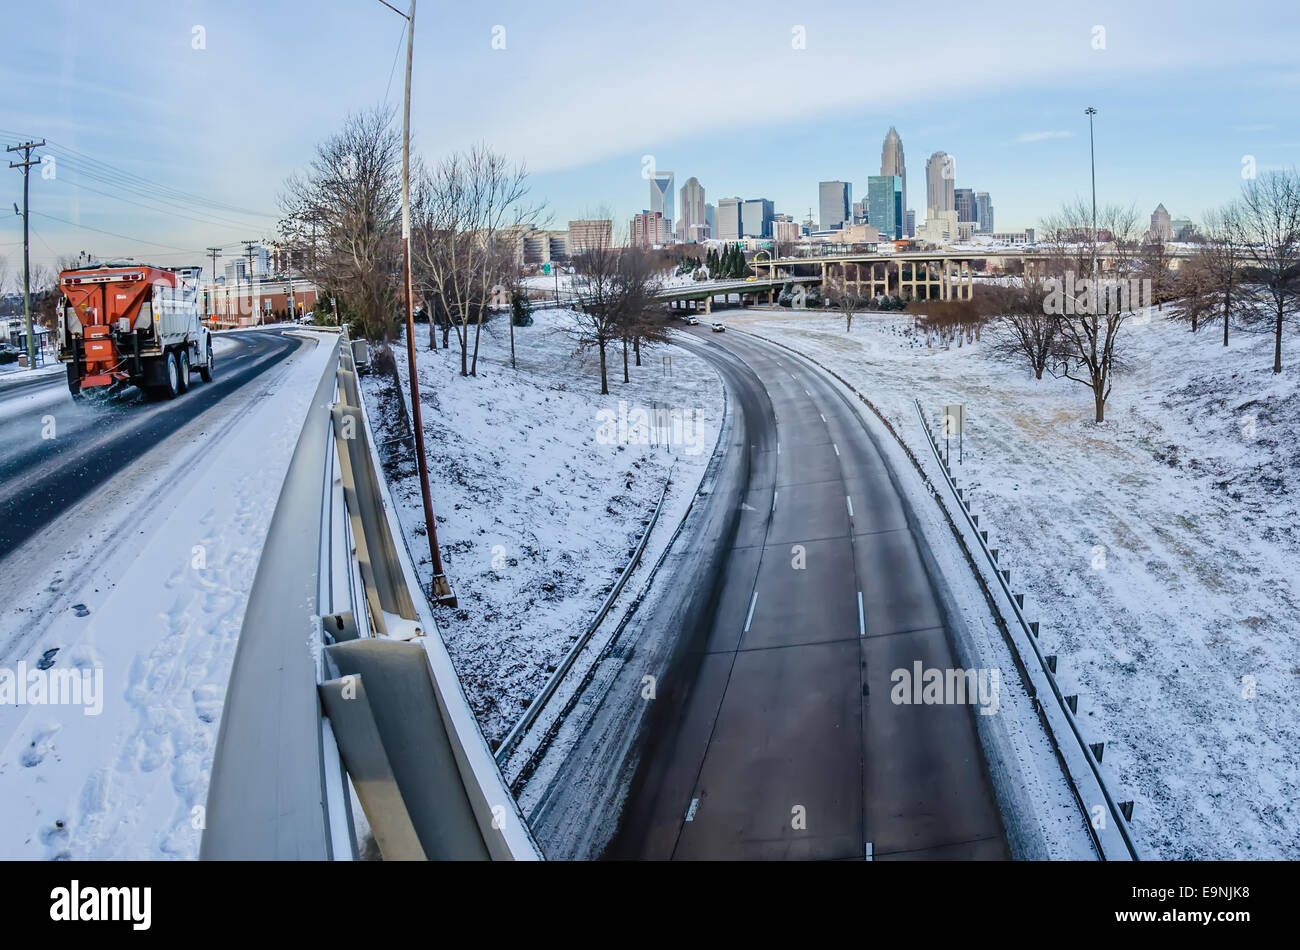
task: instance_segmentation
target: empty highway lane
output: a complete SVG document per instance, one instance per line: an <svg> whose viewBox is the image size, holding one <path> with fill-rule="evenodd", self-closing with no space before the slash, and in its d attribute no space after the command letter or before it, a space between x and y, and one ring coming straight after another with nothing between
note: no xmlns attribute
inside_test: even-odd
<svg viewBox="0 0 1300 950"><path fill-rule="evenodd" d="M736 504L740 513L717 574L711 612L699 632L682 631L685 643L665 678L690 681L652 720L608 857L652 859L992 859L1010 856L969 703L903 704L891 698L896 671L951 670L957 667L940 603L909 522L904 501L864 425L838 385L792 354L739 333L698 333L685 343L717 366L743 410L746 475L739 499L716 495L712 504Z"/></svg>

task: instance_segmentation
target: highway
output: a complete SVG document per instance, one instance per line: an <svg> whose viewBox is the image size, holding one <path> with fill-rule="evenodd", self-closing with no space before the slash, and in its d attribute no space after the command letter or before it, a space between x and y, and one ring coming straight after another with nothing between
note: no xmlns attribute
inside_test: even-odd
<svg viewBox="0 0 1300 950"><path fill-rule="evenodd" d="M629 792L604 857L618 859L1000 859L1010 855L969 704L906 705L890 702L892 671L956 667L945 619L900 493L869 433L839 388L797 357L738 333L711 334L702 326L683 342L719 369L743 418L743 441L728 454L733 477L721 476L708 505L739 512L732 531L709 540L718 548L700 555L699 582L712 588L693 617L666 597L663 622L679 624L677 649L664 674L664 687L642 734ZM580 745L570 758L592 761L600 755Z"/></svg>
<svg viewBox="0 0 1300 950"><path fill-rule="evenodd" d="M215 374L212 383L204 383L194 372L190 391L170 401L153 401L132 386L115 395L98 395L74 404L64 374L44 375L29 380L9 379L0 390L0 557L6 555L187 422L193 420L306 344L275 329L224 334L215 338L230 343L215 353Z"/></svg>

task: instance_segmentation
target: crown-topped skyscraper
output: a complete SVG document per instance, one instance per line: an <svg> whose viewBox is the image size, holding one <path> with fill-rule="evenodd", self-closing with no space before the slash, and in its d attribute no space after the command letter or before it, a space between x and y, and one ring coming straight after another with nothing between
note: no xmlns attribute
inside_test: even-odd
<svg viewBox="0 0 1300 950"><path fill-rule="evenodd" d="M897 176L902 179L902 206L905 212L909 206L907 202L907 179L903 147L900 136L892 125L883 141L880 175L885 176Z"/></svg>

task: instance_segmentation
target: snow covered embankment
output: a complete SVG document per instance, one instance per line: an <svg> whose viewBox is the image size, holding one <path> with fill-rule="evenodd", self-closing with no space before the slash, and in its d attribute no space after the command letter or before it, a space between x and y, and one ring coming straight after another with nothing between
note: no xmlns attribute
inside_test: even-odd
<svg viewBox="0 0 1300 950"><path fill-rule="evenodd" d="M569 310L535 312L533 327L515 328L518 369L510 367L509 326L503 318L484 326L477 378L459 376L459 349L428 351L427 327L416 330L423 419L434 506L445 570L459 598L459 608L436 608L436 618L482 729L492 744L503 738L589 623L633 551L675 462L661 517L642 558L652 565L693 497L716 442L723 409L722 383L708 363L672 345L643 352L643 366L630 365L631 383L623 384L621 347L608 351L610 395L601 397L597 355L576 352ZM414 457L408 442L395 441L383 447L386 468L409 547L426 586L432 577ZM377 439L397 439L405 433L391 378L376 373L362 379ZM668 444L649 445L642 412L667 407L674 425ZM404 347L393 347L402 387L407 379Z"/></svg>
<svg viewBox="0 0 1300 950"><path fill-rule="evenodd" d="M1042 621L1044 651L1059 654L1062 691L1080 694L1080 714L1088 734L1107 741L1104 770L1136 803L1133 827L1145 854L1171 859L1285 858L1300 855L1300 669L1295 656L1300 633L1300 482L1300 436L1286 417L1300 398L1300 373L1294 364L1279 377L1271 374L1271 337L1238 332L1226 351L1210 331L1193 337L1186 327L1158 319L1124 329L1129 370L1117 377L1105 426L1094 426L1089 390L1071 381L1042 380L991 358L986 341L946 346L911 332L911 319L860 315L847 335L843 320L753 312L736 324L806 353L833 369L871 398L923 460L928 453L911 401L916 396L935 426L944 403L966 404L965 462L952 467L1026 600L1027 614Z"/></svg>

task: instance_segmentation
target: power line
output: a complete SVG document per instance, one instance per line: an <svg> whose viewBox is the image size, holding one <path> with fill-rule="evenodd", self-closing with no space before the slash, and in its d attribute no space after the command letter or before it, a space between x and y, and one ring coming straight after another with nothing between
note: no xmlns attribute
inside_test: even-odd
<svg viewBox="0 0 1300 950"><path fill-rule="evenodd" d="M71 182L72 187L101 195L108 198L137 206L154 213L184 218L204 225L244 229L248 224L207 215L200 217L165 208L157 208L136 200L97 189L80 182Z"/></svg>
<svg viewBox="0 0 1300 950"><path fill-rule="evenodd" d="M159 186L139 184L115 173L106 173L97 168L83 165L81 160L64 158L64 166L70 165L77 178L84 178L95 181L115 189L120 189L157 203L183 208L189 211L228 221L233 219L221 217L225 214L235 214L245 218L267 218L276 216L268 212L248 213L240 211L230 212L219 206L217 211L213 211L210 204L185 197L173 197Z"/></svg>
<svg viewBox="0 0 1300 950"><path fill-rule="evenodd" d="M125 187L147 187L160 198L192 204L196 203L218 210L257 217L277 217L270 213L244 208L212 199L200 194L186 191L120 168L63 143L50 139L48 145L73 158L63 158L63 162L70 162L84 173L88 171L98 174L101 180L107 180ZM0 135L17 137L17 133L0 128ZM80 167L78 163L84 163L85 167Z"/></svg>
<svg viewBox="0 0 1300 950"><path fill-rule="evenodd" d="M93 227L64 219L45 213L32 211L31 213L77 228L116 237L135 242L187 253L192 253L199 249L185 249L174 246L151 241L132 236Z"/></svg>
<svg viewBox="0 0 1300 950"><path fill-rule="evenodd" d="M392 83L397 63L401 52L403 40L409 27L409 23L402 29L395 52L389 78L386 87L384 98L385 105L388 102ZM405 19L407 15L398 13ZM390 9L394 9L390 5Z"/></svg>

